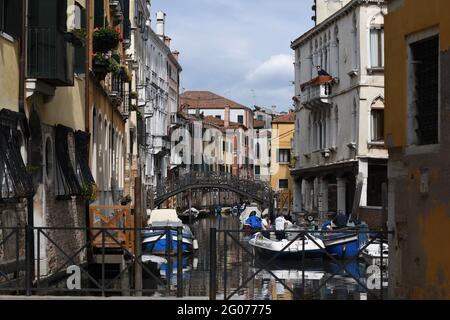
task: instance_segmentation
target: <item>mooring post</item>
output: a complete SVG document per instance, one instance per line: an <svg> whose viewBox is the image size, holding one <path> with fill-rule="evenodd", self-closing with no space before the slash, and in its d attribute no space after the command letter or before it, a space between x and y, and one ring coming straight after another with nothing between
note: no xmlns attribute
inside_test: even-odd
<svg viewBox="0 0 450 320"><path fill-rule="evenodd" d="M217 266L216 245L216 241L217 229L215 228L211 228L210 231L210 267L209 292L210 300L216 300L216 290L217 292L216 283L216 279L217 277L216 272Z"/></svg>
<svg viewBox="0 0 450 320"><path fill-rule="evenodd" d="M34 221L33 202L33 198L28 196L27 201L27 223L25 232L26 244L26 295L31 297L32 291L32 287L34 276L35 269L34 258Z"/></svg>
<svg viewBox="0 0 450 320"><path fill-rule="evenodd" d="M183 250L182 246L183 240L182 231L183 233L183 228L178 226L177 231L177 297L183 297L183 290L184 292L183 283Z"/></svg>
<svg viewBox="0 0 450 320"><path fill-rule="evenodd" d="M135 179L135 200L134 229L134 236L135 242L134 246L135 250L134 255L135 275L135 296L142 296L143 283L142 274L142 266L140 262L142 254L142 243L141 236L142 226L143 218L142 220L143 212L142 202L141 183L141 177L137 176Z"/></svg>

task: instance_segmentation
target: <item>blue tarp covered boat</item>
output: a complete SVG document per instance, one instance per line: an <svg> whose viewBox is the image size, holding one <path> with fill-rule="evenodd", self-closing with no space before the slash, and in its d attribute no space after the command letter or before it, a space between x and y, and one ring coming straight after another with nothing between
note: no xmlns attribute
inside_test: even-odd
<svg viewBox="0 0 450 320"><path fill-rule="evenodd" d="M150 229L142 231L142 248L144 252L159 255L163 255L168 254L172 255L177 254L179 242L177 238L177 228L181 227L183 228L181 245L184 254L191 253L199 248L193 234L187 225L183 225L180 219L179 219L175 210L165 209L161 210L154 210L152 211L149 223ZM168 248L170 252L166 252ZM167 228L165 229L159 229L161 228Z"/></svg>
<svg viewBox="0 0 450 320"><path fill-rule="evenodd" d="M366 233L368 229L367 224L361 224L350 227L347 227L348 223L346 219L344 224L342 220L345 215L338 215L337 223L336 224L332 221L328 221L322 225L322 231L331 231L326 233L321 234L320 237L322 240L328 253L338 258L344 259L347 258L352 258L357 256L362 245L367 242L368 234Z"/></svg>

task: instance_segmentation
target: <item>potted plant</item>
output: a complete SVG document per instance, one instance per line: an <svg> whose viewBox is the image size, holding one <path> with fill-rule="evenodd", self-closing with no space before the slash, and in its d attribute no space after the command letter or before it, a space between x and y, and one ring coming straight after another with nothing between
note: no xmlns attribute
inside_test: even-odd
<svg viewBox="0 0 450 320"><path fill-rule="evenodd" d="M132 200L130 195L124 195L126 196L122 196L119 200L122 206L125 206L129 204Z"/></svg>
<svg viewBox="0 0 450 320"><path fill-rule="evenodd" d="M120 72L120 55L109 53L111 52L105 53L98 52L93 54L93 72L95 73L97 80L104 80L106 74L111 72L115 74Z"/></svg>
<svg viewBox="0 0 450 320"><path fill-rule="evenodd" d="M97 193L98 189L96 184L94 183L86 183L81 186L81 194L86 200L90 202L94 202L97 198Z"/></svg>
<svg viewBox="0 0 450 320"><path fill-rule="evenodd" d="M64 32L64 36L67 42L71 43L76 47L81 47L85 46L87 36L86 31L83 27L79 29L74 29L69 32Z"/></svg>
<svg viewBox="0 0 450 320"><path fill-rule="evenodd" d="M138 99L138 92L136 91L131 91L130 94L130 98L133 99Z"/></svg>
<svg viewBox="0 0 450 320"><path fill-rule="evenodd" d="M132 76L130 72L129 71L128 67L125 65L121 65L121 76L123 81L127 82L131 82L132 78Z"/></svg>
<svg viewBox="0 0 450 320"><path fill-rule="evenodd" d="M93 35L93 51L95 52L106 53L117 48L119 44L120 35L116 30L109 26L104 28L95 28Z"/></svg>

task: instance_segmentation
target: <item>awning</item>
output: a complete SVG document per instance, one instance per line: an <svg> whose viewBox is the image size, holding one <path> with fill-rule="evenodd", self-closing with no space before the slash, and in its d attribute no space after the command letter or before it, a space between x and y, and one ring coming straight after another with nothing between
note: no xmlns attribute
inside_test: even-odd
<svg viewBox="0 0 450 320"><path fill-rule="evenodd" d="M20 152L20 139L21 135L18 129L20 125L23 133L23 120L25 116L19 113L4 109L0 113L0 183L0 201L15 202L20 198L32 197L35 192L31 176L28 173Z"/></svg>

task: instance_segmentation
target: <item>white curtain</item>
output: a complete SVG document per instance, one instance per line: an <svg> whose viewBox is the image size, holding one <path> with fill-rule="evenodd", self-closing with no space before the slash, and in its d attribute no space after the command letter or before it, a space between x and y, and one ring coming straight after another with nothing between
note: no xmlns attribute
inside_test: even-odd
<svg viewBox="0 0 450 320"><path fill-rule="evenodd" d="M372 29L370 33L371 62L371 66L374 67L379 67L380 65L379 57L378 54L379 50L378 46L379 42L378 36L379 38L379 34L377 29Z"/></svg>

